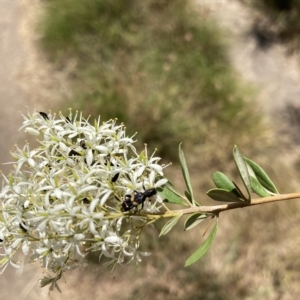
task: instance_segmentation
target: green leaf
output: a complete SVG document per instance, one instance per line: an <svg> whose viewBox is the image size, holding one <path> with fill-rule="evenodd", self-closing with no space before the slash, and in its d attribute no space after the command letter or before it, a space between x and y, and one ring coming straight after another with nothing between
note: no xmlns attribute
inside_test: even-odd
<svg viewBox="0 0 300 300"><path fill-rule="evenodd" d="M243 201L233 193L223 189L219 189L215 188L217 189L212 189L207 192L207 195L214 200L224 202L239 202Z"/></svg>
<svg viewBox="0 0 300 300"><path fill-rule="evenodd" d="M179 156L182 172L188 191L191 196L192 200L194 199L193 194L193 192L192 187L188 170L186 162L182 148L180 143L179 148Z"/></svg>
<svg viewBox="0 0 300 300"><path fill-rule="evenodd" d="M244 158L244 159L246 162L252 169L257 179L263 187L267 189L269 191L274 193L279 194L279 193L274 184L263 169L256 163L249 159L245 157Z"/></svg>
<svg viewBox="0 0 300 300"><path fill-rule="evenodd" d="M200 223L205 220L208 216L202 213L195 213L193 214L187 218L184 224L184 230L189 230L193 228Z"/></svg>
<svg viewBox="0 0 300 300"><path fill-rule="evenodd" d="M213 180L215 184L217 187L218 188L224 189L229 191L235 188L235 187L232 182L224 173L218 171L213 174Z"/></svg>
<svg viewBox="0 0 300 300"><path fill-rule="evenodd" d="M251 195L250 193L251 189L250 178L246 164L237 146L234 146L233 153L234 159L238 170L241 178L247 191L248 197L248 198L244 200L250 201L251 199Z"/></svg>
<svg viewBox="0 0 300 300"><path fill-rule="evenodd" d="M185 267L186 267L194 263L198 260L208 251L211 246L216 235L217 230L218 226L218 218L216 222L216 223L209 236L208 237L200 247L186 260Z"/></svg>
<svg viewBox="0 0 300 300"><path fill-rule="evenodd" d="M218 189L226 190L229 192L233 193L238 197L242 197L242 196L236 188L234 184L226 175L221 172L218 171L213 174L213 180Z"/></svg>
<svg viewBox="0 0 300 300"><path fill-rule="evenodd" d="M192 199L192 197L188 191L185 191L184 194L187 200L188 198L189 202L196 206L200 206L200 204L194 199Z"/></svg>
<svg viewBox="0 0 300 300"><path fill-rule="evenodd" d="M163 227L160 233L159 237L163 235L166 235L177 223L181 217L183 215L178 215L180 216L177 216L169 220Z"/></svg>
<svg viewBox="0 0 300 300"><path fill-rule="evenodd" d="M252 191L258 195L258 196L263 197L269 197L270 195L264 188L257 179L258 178L256 178L252 176L250 176L250 180L251 186Z"/></svg>
<svg viewBox="0 0 300 300"><path fill-rule="evenodd" d="M157 190L158 194L164 198L164 202L175 204L184 205L188 205L179 195L181 195L168 187L170 186L165 185L165 186L157 188Z"/></svg>
<svg viewBox="0 0 300 300"><path fill-rule="evenodd" d="M232 183L236 186L235 187L237 190L239 194L240 195L242 196L240 197L242 201L243 201L247 199L242 192L235 182Z"/></svg>
<svg viewBox="0 0 300 300"><path fill-rule="evenodd" d="M187 199L192 203L193 200L189 192L187 191L185 191L184 194Z"/></svg>

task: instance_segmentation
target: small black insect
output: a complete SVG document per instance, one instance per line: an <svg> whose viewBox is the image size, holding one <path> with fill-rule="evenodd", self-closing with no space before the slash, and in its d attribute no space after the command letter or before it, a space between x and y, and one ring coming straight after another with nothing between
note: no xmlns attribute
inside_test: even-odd
<svg viewBox="0 0 300 300"><path fill-rule="evenodd" d="M47 114L43 112L39 112L39 113L45 120L49 120L49 118Z"/></svg>
<svg viewBox="0 0 300 300"><path fill-rule="evenodd" d="M122 201L122 206L121 210L124 212L130 211L131 209L135 208L135 212L137 212L138 208L139 205L142 204L142 208L140 209L143 209L143 206L146 199L151 197L157 193L156 189L155 188L151 188L151 189L145 190L145 187L144 188L145 191L143 192L134 191L134 193L130 195L130 194L125 195L125 198L123 202Z"/></svg>
<svg viewBox="0 0 300 300"><path fill-rule="evenodd" d="M117 166L119 166L118 162L117 164L116 162L115 164L111 161L111 156L109 155L108 154L105 158L105 163L103 163L107 166L108 165L112 167L114 167L116 163L116 167ZM112 177L111 182L113 183L117 181L119 177L119 175L121 174L117 173Z"/></svg>
<svg viewBox="0 0 300 300"><path fill-rule="evenodd" d="M117 173L112 177L111 182L113 182L113 183L117 181L119 177L119 173Z"/></svg>
<svg viewBox="0 0 300 300"><path fill-rule="evenodd" d="M86 140L81 140L80 142L80 146L84 149L88 149L87 148L85 141Z"/></svg>
<svg viewBox="0 0 300 300"><path fill-rule="evenodd" d="M72 149L68 154L69 157L76 156L81 156L81 154L76 151Z"/></svg>
<svg viewBox="0 0 300 300"><path fill-rule="evenodd" d="M90 204L90 202L86 197L82 199L83 203L86 204Z"/></svg>

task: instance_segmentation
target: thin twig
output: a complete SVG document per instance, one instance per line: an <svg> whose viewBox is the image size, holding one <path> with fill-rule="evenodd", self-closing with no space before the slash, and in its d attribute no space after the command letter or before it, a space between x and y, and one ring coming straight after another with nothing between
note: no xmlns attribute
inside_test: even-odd
<svg viewBox="0 0 300 300"><path fill-rule="evenodd" d="M210 206L197 206L184 209L176 210L169 212L151 214L147 213L147 215L152 215L154 218L155 216L159 218L164 217L173 217L180 214L183 215L195 213L206 213L218 215L222 212L225 211L234 209L247 207L274 202L295 199L300 198L300 193L292 193L288 194L282 194L274 196L253 199L249 202L244 201L242 202L237 202L220 205Z"/></svg>

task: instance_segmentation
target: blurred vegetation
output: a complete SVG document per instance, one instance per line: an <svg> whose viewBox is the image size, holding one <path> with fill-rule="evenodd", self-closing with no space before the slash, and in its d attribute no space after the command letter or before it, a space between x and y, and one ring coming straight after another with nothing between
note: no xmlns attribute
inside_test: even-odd
<svg viewBox="0 0 300 300"><path fill-rule="evenodd" d="M233 168L231 149L236 142L244 155L255 160L253 154L258 147L263 148L265 158L271 159L267 148L271 145L263 119L255 103L255 92L252 87L243 83L234 72L227 58L227 46L222 37L222 32L204 11L197 11L189 2L178 0L121 0L44 0L46 11L39 25L42 49L57 68L66 72L73 95L65 105L95 116L101 115L103 120L116 117L126 125L131 135L137 130L139 140L159 149L159 156L176 161L179 143L183 142L196 192L199 196L212 185L210 175L217 169L230 173L231 167L226 163L230 161ZM107 275L107 270L99 270L98 264L91 280L79 286L91 297L118 299L212 299L243 299L250 295L254 295L252 299L259 299L260 291L255 290L259 283L253 281L252 274L243 276L249 266L243 257L248 250L261 263L257 256L262 240L258 238L254 248L248 249L252 244L254 232L262 230L257 225L250 228L249 224L253 221L251 212L242 211L230 219L223 218L218 235L223 240L218 245L218 236L213 248L202 261L189 268L183 268L184 262L200 243L203 228L191 231L184 235L178 234L177 228L169 235L158 240L160 224L153 225L142 237L144 250L153 252L152 256L144 260L140 269L126 268L127 274L118 268L115 283ZM167 176L178 186L183 182L175 167L166 169ZM265 221L271 217L266 210L261 218ZM77 300L79 289L69 290ZM279 208L271 215L281 217ZM264 266L254 266L251 270L255 272ZM263 241L267 245L268 235L263 235ZM81 283L86 277L79 273ZM273 170L271 164L265 171ZM107 289L109 285L118 287Z"/></svg>
<svg viewBox="0 0 300 300"><path fill-rule="evenodd" d="M222 32L203 14L197 13L186 1L150 0L141 1L133 0L113 1L91 0L46 0L47 10L40 25L42 48L59 69L68 69L71 87L73 94L71 106L92 115L101 115L104 120L116 117L126 125L131 135L137 130L139 140L158 147L160 155L173 161L177 161L177 145L181 142L191 150L196 150L194 145L206 144L219 137L225 148L241 139L246 135L251 136L259 132L261 123L255 107L252 103L254 92L250 87L240 82L229 63L226 54L227 48L222 39Z"/></svg>
<svg viewBox="0 0 300 300"><path fill-rule="evenodd" d="M254 30L262 46L264 46L276 42L281 42L289 44L289 52L299 51L300 43L300 1L298 0L242 0L253 7L261 13L255 20Z"/></svg>

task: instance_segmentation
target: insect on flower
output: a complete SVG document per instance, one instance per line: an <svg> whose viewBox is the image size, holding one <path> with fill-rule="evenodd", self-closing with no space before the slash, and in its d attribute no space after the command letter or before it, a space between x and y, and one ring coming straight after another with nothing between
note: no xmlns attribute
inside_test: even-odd
<svg viewBox="0 0 300 300"><path fill-rule="evenodd" d="M113 182L113 183L117 181L119 177L119 173L117 173L112 177L111 182Z"/></svg>
<svg viewBox="0 0 300 300"><path fill-rule="evenodd" d="M127 212L134 208L135 208L135 213L137 212L138 208L138 207L141 203L142 205L141 209L143 209L144 201L145 203L146 199L151 197L157 193L156 189L154 188L153 188L146 190L144 186L143 187L145 191L143 192L139 192L135 190L133 194L130 195L130 194L125 195L125 199L122 203L122 208L120 209L124 212Z"/></svg>
<svg viewBox="0 0 300 300"><path fill-rule="evenodd" d="M81 156L81 154L80 154L76 151L72 149L68 154L69 157L76 156Z"/></svg>
<svg viewBox="0 0 300 300"><path fill-rule="evenodd" d="M87 148L85 141L86 140L82 140L80 141L80 145L85 151Z"/></svg>
<svg viewBox="0 0 300 300"><path fill-rule="evenodd" d="M43 112L39 112L39 113L45 120L49 120L49 118L47 114Z"/></svg>
<svg viewBox="0 0 300 300"><path fill-rule="evenodd" d="M152 205L147 206L147 202L158 193L157 189L168 181L163 175L164 166L159 164L160 157L147 155L147 148L140 153L135 149L133 136L128 137L124 124L118 125L115 119L104 122L99 118L92 124L79 113L66 117L60 113L58 119L55 114L36 111L24 117L22 129L29 133L39 137L39 145L32 151L27 143L21 150L16 146L12 153L16 169L13 176L5 177L0 194L0 275L8 265L16 268L20 267L13 255L19 255L20 250L25 255L30 254L29 262L40 261L46 273L44 278L40 280L41 287L49 285L51 290L55 287L63 272L84 264L86 253L100 251L100 257L105 256L104 265L126 264L132 261L139 263L141 259L140 242L141 226L149 225L144 216L134 216L144 222L130 222L130 227L123 223L125 212L133 214L142 209L153 213L160 212L162 199L158 197ZM127 193L123 191L137 186L142 187Z"/></svg>

